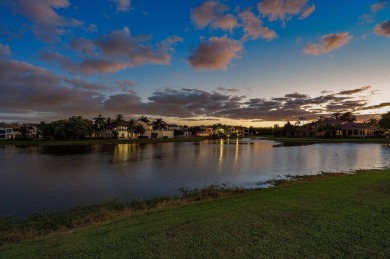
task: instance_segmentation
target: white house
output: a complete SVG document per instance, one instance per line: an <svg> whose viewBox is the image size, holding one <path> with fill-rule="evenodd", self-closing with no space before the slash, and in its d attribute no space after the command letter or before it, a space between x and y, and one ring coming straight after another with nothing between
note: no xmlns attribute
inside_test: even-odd
<svg viewBox="0 0 390 259"><path fill-rule="evenodd" d="M144 133L139 135L139 136L149 138L173 138L174 136L174 131L173 129L169 129L153 130L153 125L144 121L140 120L136 120L136 125L140 125L144 128L145 132Z"/></svg>
<svg viewBox="0 0 390 259"><path fill-rule="evenodd" d="M5 125L0 127L0 139L13 139L15 138L17 134L13 129L14 128L8 127Z"/></svg>

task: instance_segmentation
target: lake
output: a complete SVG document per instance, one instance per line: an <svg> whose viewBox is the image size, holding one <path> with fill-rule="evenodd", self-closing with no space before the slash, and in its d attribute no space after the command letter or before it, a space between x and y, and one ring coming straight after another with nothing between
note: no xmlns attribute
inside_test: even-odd
<svg viewBox="0 0 390 259"><path fill-rule="evenodd" d="M383 144L355 144L351 143L335 144L317 144L297 146L284 146L274 141L248 138L247 139L207 140L195 143L109 144L50 146L28 146L0 145L0 216L15 216L22 217L35 212L48 212L65 210L78 205L84 205L111 200L117 198L128 201L136 199L145 199L153 197L179 194L178 188L203 188L213 184L252 188L257 188L261 182L287 175L317 174L321 172L342 172L360 169L385 168L390 167L390 146Z"/></svg>

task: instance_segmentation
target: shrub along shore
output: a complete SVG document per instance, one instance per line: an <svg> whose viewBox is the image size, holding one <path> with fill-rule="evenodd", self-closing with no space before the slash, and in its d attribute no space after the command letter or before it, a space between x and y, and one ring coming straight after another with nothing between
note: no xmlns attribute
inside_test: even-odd
<svg viewBox="0 0 390 259"><path fill-rule="evenodd" d="M12 258L19 257L38 258L47 257L64 258L107 257L111 258L126 257L193 258L216 257L220 258L255 257L365 257L386 258L390 253L390 169L382 170L364 170L351 174L326 174L315 176L300 177L293 181L279 182L277 187L258 190L225 189L212 187L202 190L190 191L184 190L181 198L163 198L147 201L124 203L117 201L74 209L66 213L57 213L42 215L33 215L27 219L1 219L1 235L0 258Z"/></svg>

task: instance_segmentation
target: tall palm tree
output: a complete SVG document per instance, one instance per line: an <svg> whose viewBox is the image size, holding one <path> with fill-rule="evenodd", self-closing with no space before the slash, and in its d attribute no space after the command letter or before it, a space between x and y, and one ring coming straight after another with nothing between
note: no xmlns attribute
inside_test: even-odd
<svg viewBox="0 0 390 259"><path fill-rule="evenodd" d="M115 115L115 123L118 124L123 124L125 121L124 116L122 114L119 114Z"/></svg>
<svg viewBox="0 0 390 259"><path fill-rule="evenodd" d="M144 123L149 123L150 121L146 116L142 116L138 119L141 121L146 122Z"/></svg>
<svg viewBox="0 0 390 259"><path fill-rule="evenodd" d="M100 134L102 134L99 131L101 131L105 126L106 122L106 118L104 118L100 113L99 116L94 118L93 119L94 123L93 124L93 128L95 131L95 136L97 131L98 133L99 132L99 138L100 136L101 138Z"/></svg>
<svg viewBox="0 0 390 259"><path fill-rule="evenodd" d="M357 120L357 117L351 112L346 112L342 114L341 113L340 119L347 122L353 122Z"/></svg>
<svg viewBox="0 0 390 259"><path fill-rule="evenodd" d="M136 125L135 121L134 119L130 119L128 122L128 126L127 129L129 133L130 131L130 136L133 137L134 132Z"/></svg>

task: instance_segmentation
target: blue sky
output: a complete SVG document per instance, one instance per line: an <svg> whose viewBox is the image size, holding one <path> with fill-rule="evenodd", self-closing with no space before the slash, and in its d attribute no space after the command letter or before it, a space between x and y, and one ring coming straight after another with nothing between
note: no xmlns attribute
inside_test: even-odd
<svg viewBox="0 0 390 259"><path fill-rule="evenodd" d="M128 119L145 115L151 118L163 117L166 121L182 124L202 124L221 123L263 126L304 117L309 120L336 112L352 111L363 119L390 111L390 65L390 7L387 1L322 1L300 0L216 1L181 0L159 1L117 0L83 1L61 0L0 0L0 121L38 122L42 120L49 121L76 115L92 118L98 115L109 116L120 113Z"/></svg>

